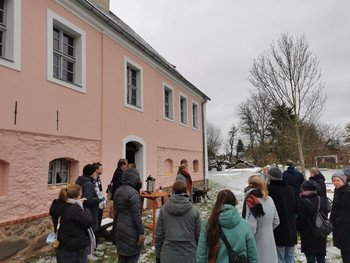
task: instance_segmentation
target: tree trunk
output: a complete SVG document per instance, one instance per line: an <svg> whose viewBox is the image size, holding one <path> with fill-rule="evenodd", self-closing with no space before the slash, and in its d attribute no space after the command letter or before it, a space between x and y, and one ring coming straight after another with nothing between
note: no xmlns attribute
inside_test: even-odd
<svg viewBox="0 0 350 263"><path fill-rule="evenodd" d="M297 144L299 157L302 173L305 179L306 179L305 168L305 163L302 144L299 128L299 126L297 122L295 125L295 129L297 141Z"/></svg>

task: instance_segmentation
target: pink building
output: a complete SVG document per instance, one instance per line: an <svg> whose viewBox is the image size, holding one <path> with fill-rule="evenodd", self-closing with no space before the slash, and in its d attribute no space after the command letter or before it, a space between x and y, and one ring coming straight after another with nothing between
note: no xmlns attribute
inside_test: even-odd
<svg viewBox="0 0 350 263"><path fill-rule="evenodd" d="M61 186L74 182L81 173L84 165L97 161L102 162L104 169L102 179L105 190L111 179L119 158L126 158L135 163L144 181L148 175L156 177L157 188L173 185L180 160L186 160L194 181L204 180L206 171L205 105L209 98L187 80L168 62L122 21L108 10L110 1L72 0L0 0L0 147L0 226L19 222L24 218L31 219L47 213L52 200L57 197Z"/></svg>

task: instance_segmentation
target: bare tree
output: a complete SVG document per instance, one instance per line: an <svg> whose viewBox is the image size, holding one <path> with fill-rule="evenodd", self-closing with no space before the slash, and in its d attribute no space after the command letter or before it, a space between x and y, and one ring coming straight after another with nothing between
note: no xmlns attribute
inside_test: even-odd
<svg viewBox="0 0 350 263"><path fill-rule="evenodd" d="M216 127L211 123L208 122L207 129L207 141L208 155L209 159L215 159L220 148L222 143L221 135L221 131L220 128Z"/></svg>
<svg viewBox="0 0 350 263"><path fill-rule="evenodd" d="M304 159L302 135L299 127L304 122L315 122L319 117L324 107L326 96L323 92L324 88L324 83L321 78L321 74L319 68L319 62L309 49L309 45L304 36L295 39L287 34L282 34L281 38L276 43L272 43L269 51L262 53L258 59L254 60L248 79L250 82L258 91L268 95L276 105L284 104L288 107L292 108L294 118L289 120L291 122L294 129L299 158L303 173L305 174L305 161Z"/></svg>
<svg viewBox="0 0 350 263"><path fill-rule="evenodd" d="M229 138L228 142L229 150L229 161L231 162L232 160L234 148L235 148L234 143L234 139L238 131L238 130L234 124L231 127L230 131L228 133Z"/></svg>

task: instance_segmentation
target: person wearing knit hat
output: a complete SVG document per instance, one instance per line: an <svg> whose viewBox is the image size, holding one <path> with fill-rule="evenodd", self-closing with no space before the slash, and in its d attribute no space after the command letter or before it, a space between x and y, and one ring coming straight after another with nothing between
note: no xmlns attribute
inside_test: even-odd
<svg viewBox="0 0 350 263"><path fill-rule="evenodd" d="M282 180L282 172L280 168L276 167L271 167L273 168L268 169L267 174L268 178L271 180Z"/></svg>
<svg viewBox="0 0 350 263"><path fill-rule="evenodd" d="M301 186L302 191L299 198L298 203L297 216L296 223L297 229L300 234L301 244L301 250L305 255L307 262L325 262L326 251L327 237L315 237L314 232L314 227L312 222L314 222L314 218L317 212L318 206L320 212L327 216L328 212L325 198L318 196L317 190L319 187L318 183L310 179L303 182Z"/></svg>
<svg viewBox="0 0 350 263"><path fill-rule="evenodd" d="M84 209L87 208L89 209L93 217L93 222L92 229L96 236L96 234L99 228L98 224L98 220L99 206L100 200L95 190L94 179L97 176L95 172L96 172L96 168L93 164L88 164L84 166L82 176L78 177L75 183L81 186L82 188L82 197L87 200L85 200L83 204ZM95 251L96 247L91 249L90 253L89 258L96 259L93 255Z"/></svg>
<svg viewBox="0 0 350 263"><path fill-rule="evenodd" d="M290 263L294 262L294 256L295 246L297 243L296 216L297 199L295 195L294 189L282 180L282 172L280 168L276 167L273 167L267 170L268 183L268 195L273 199L280 221L279 226L274 229L273 233L276 246L277 250L278 262L283 262Z"/></svg>
<svg viewBox="0 0 350 263"><path fill-rule="evenodd" d="M350 235L350 188L346 181L345 176L343 171L336 171L332 176L332 182L335 188L334 193L332 209L330 219L333 225L333 245L341 250L341 254L343 262L350 262L350 242L348 242Z"/></svg>
<svg viewBox="0 0 350 263"><path fill-rule="evenodd" d="M346 168L342 170L344 172L345 178L346 178L348 183L350 184L350 168Z"/></svg>

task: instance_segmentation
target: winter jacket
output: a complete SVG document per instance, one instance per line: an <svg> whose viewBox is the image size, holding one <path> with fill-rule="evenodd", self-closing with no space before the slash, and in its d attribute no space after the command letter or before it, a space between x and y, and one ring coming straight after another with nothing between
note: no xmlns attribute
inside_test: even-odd
<svg viewBox="0 0 350 263"><path fill-rule="evenodd" d="M116 220L116 228L113 229L116 240L117 250L118 254L125 256L130 256L138 254L142 248L138 246L139 235L143 235L145 232L144 226L141 215L141 199L139 191L138 193L139 181L139 175L136 169L132 167L125 168L122 178L122 184L116 191L114 197L114 205L115 211L114 216L114 220Z"/></svg>
<svg viewBox="0 0 350 263"><path fill-rule="evenodd" d="M81 177L80 175L76 181L76 184L80 185L82 188L82 197L84 197L88 200L85 200L83 204L84 208L88 208L90 211L93 217L94 222L92 227L93 231L97 231L99 227L98 222L98 216L99 204L100 200L96 192L94 183L93 178L84 174Z"/></svg>
<svg viewBox="0 0 350 263"><path fill-rule="evenodd" d="M297 244L296 218L296 212L297 202L295 196L294 189L283 181L278 181L272 180L268 186L269 195L273 200L277 210L280 221L280 223L274 230L274 235L276 246L286 246L290 247Z"/></svg>
<svg viewBox="0 0 350 263"><path fill-rule="evenodd" d="M348 184L335 189L333 203L330 219L332 223L333 227L333 242L334 246L342 250L350 251L350 188Z"/></svg>
<svg viewBox="0 0 350 263"><path fill-rule="evenodd" d="M303 174L297 170L296 170L294 166L289 166L287 169L287 171L284 171L283 174L282 180L284 181L293 188L296 194L297 198L298 198L301 191L301 185L305 179L304 178Z"/></svg>
<svg viewBox="0 0 350 263"><path fill-rule="evenodd" d="M255 238L257 248L259 257L259 263L276 263L278 262L276 246L275 243L273 230L279 225L279 218L274 202L270 196L268 199L258 198L262 206L263 210L265 214L262 216L260 215L256 217L253 214L248 205L245 204L246 208L246 218L245 218L248 222Z"/></svg>
<svg viewBox="0 0 350 263"><path fill-rule="evenodd" d="M123 171L122 169L118 167L115 171L112 179L113 186L112 191L113 196L114 198L114 194L117 188L118 189L122 184L122 177Z"/></svg>
<svg viewBox="0 0 350 263"><path fill-rule="evenodd" d="M187 181L186 176L182 174L180 168L177 173L176 181L182 180L181 181L185 182L186 186L187 185ZM191 185L191 190L189 194L190 196L190 200L193 201L193 188Z"/></svg>
<svg viewBox="0 0 350 263"><path fill-rule="evenodd" d="M55 232L56 232L58 219L60 216L60 226L58 232L58 240L60 243L60 248L62 248L70 251L74 251L79 250L86 247L90 245L90 240L87 234L87 229L92 226L93 222L93 217L88 209L83 210L78 204L72 204L68 203L55 199L52 203L50 210L50 214L52 218Z"/></svg>
<svg viewBox="0 0 350 263"><path fill-rule="evenodd" d="M317 192L320 197L327 198L326 188L325 181L325 176L324 178L323 174L319 174L313 177L310 177L309 179L316 182L319 186L319 189L318 187Z"/></svg>
<svg viewBox="0 0 350 263"><path fill-rule="evenodd" d="M218 221L226 237L234 251L246 257L250 263L258 263L258 255L254 237L247 221L241 218L237 210L234 206L227 204L222 206ZM197 252L197 263L203 263L207 262L207 227L208 219L206 219L202 227L199 240ZM217 262L228 262L228 254L227 249L222 239L219 237L219 246L218 253Z"/></svg>
<svg viewBox="0 0 350 263"><path fill-rule="evenodd" d="M301 239L301 251L307 254L326 256L326 245L327 241L326 238L318 238L314 236L313 227L314 217L317 211L318 204L318 200L320 200L320 211L326 215L327 215L327 210L326 203L324 198L319 198L318 194L313 190L310 195L302 196L298 201L297 227L297 229L300 233ZM307 201L307 200L311 201L312 205Z"/></svg>
<svg viewBox="0 0 350 263"><path fill-rule="evenodd" d="M189 263L196 262L196 256L197 246L201 229L202 221L198 209L190 202L188 197L180 196L171 196L160 210L160 211L157 221L155 233L155 248L156 258L160 258L161 262L172 263Z"/></svg>

